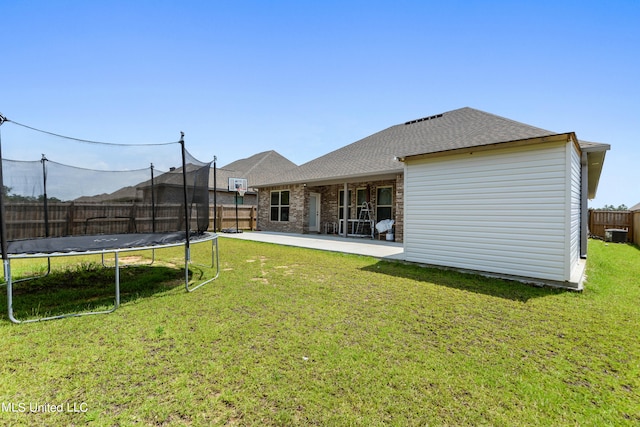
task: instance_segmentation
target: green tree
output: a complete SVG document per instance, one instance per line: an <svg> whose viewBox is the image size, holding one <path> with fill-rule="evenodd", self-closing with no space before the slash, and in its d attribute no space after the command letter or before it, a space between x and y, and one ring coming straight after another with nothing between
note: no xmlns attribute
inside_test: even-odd
<svg viewBox="0 0 640 427"><path fill-rule="evenodd" d="M622 204L617 207L616 207L613 205L606 205L600 210L617 211L624 211L628 210L628 207L624 204Z"/></svg>

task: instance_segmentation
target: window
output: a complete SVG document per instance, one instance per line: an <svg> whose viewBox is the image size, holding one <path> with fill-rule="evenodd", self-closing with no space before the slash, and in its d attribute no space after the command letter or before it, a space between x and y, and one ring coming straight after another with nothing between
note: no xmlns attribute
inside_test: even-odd
<svg viewBox="0 0 640 427"><path fill-rule="evenodd" d="M367 202L367 189L365 188L360 188L356 190L357 215L357 217L360 218L360 214L364 203Z"/></svg>
<svg viewBox="0 0 640 427"><path fill-rule="evenodd" d="M380 221L386 219L392 219L393 195L393 191L392 187L377 187L376 221Z"/></svg>
<svg viewBox="0 0 640 427"><path fill-rule="evenodd" d="M287 189L286 191L271 191L271 204L270 217L271 221L289 221L289 199L290 193Z"/></svg>
<svg viewBox="0 0 640 427"><path fill-rule="evenodd" d="M338 213L339 219L344 219L344 190L340 190L339 192L338 199ZM348 207L348 218L351 218L351 208L352 192L350 189L348 192L348 201L347 199Z"/></svg>

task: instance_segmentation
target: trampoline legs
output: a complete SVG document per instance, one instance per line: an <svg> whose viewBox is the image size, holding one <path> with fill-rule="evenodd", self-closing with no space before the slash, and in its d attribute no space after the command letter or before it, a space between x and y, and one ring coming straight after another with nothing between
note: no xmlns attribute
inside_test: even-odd
<svg viewBox="0 0 640 427"><path fill-rule="evenodd" d="M51 264L48 256L48 270L45 275L23 279L13 280L11 269L11 258L3 259L4 267L4 274L7 290L7 310L9 320L14 323L29 323L71 317L76 317L99 314L106 314L114 312L120 305L120 261L119 256L120 250L114 250L114 269L115 273L114 288L114 304L111 309L99 311L72 313L31 319L20 320L15 317L13 307L13 285L16 283L38 278L43 277L49 274L51 270ZM220 273L218 245L217 235L213 235L213 237L203 241L194 243L194 245L204 245L211 240L211 264L196 264L191 262L191 249L185 245L185 287L187 292L192 292L208 283L217 279ZM203 267L215 269L215 276L199 283L191 283L189 279L189 265L199 265ZM153 250L153 258L151 264L155 261L155 248L147 248ZM102 257L102 264L106 267L103 252Z"/></svg>
<svg viewBox="0 0 640 427"><path fill-rule="evenodd" d="M13 284L22 282L41 278L46 277L51 273L51 258L47 256L47 269L45 273L41 275L24 278L19 279L12 282L15 283ZM8 281L7 276L7 271L5 268L5 272L4 277L5 283L3 283L4 285Z"/></svg>
<svg viewBox="0 0 640 427"><path fill-rule="evenodd" d="M7 282L9 281L10 273L9 275L10 264L8 259L4 259L3 261L4 269L4 278L5 282Z"/></svg>
<svg viewBox="0 0 640 427"><path fill-rule="evenodd" d="M13 282L10 263L9 259L4 260L4 268L7 291L7 295L8 317L11 322L19 324L22 323L28 323L73 317L77 317L89 315L106 314L114 312L120 306L120 297L119 262L118 252L115 252L115 293L114 306L110 310L87 312L71 313L60 315L37 318L33 319L19 320L14 316L13 305L13 283L17 283L19 281Z"/></svg>
<svg viewBox="0 0 640 427"><path fill-rule="evenodd" d="M114 308L110 311L114 311L119 307L120 303L120 276L119 271L120 273L119 266L119 253L115 251L115 295Z"/></svg>
<svg viewBox="0 0 640 427"><path fill-rule="evenodd" d="M152 256L151 255L151 260L149 263L145 264L139 263L141 264L129 264L134 266L141 265L151 266L155 263L156 255L155 248L150 248L151 252ZM112 268L115 267L108 264L105 259L105 252L102 252L101 257L101 262L104 268Z"/></svg>
<svg viewBox="0 0 640 427"><path fill-rule="evenodd" d="M185 287L187 292L192 292L208 283L212 282L218 278L220 272L218 250L218 240L216 235L215 238L211 240L211 265L201 265L208 268L214 268L215 266L216 271L215 276L211 278L204 281L196 285L190 284L189 281L189 266L191 262L191 257L190 248L185 248Z"/></svg>
<svg viewBox="0 0 640 427"><path fill-rule="evenodd" d="M11 270L10 261L7 259L3 260L4 269L4 273L7 290L7 296L8 316L11 321L15 323L20 323L13 315L13 297L11 275Z"/></svg>

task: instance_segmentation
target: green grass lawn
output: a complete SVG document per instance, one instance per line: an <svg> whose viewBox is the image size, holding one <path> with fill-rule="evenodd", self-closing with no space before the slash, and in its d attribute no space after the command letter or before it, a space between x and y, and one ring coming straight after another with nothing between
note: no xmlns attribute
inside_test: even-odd
<svg viewBox="0 0 640 427"><path fill-rule="evenodd" d="M15 325L0 315L0 425L237 425L398 426L417 425L568 426L640 425L640 250L635 246L589 241L588 281L582 293L527 286L518 283L355 256L222 238L220 242L221 275L219 279L190 294L184 291L180 249L164 253L158 266L125 269L122 280L123 306L112 314ZM69 259L83 264L83 268L56 266L49 281L17 285L16 308L21 317L55 312L61 295L71 298L64 309L81 309L108 306L112 283L109 270L96 269L91 259ZM26 274L31 266L15 266ZM195 270L195 274L211 274L211 270ZM4 287L0 301L6 312ZM69 283L70 276L83 278Z"/></svg>

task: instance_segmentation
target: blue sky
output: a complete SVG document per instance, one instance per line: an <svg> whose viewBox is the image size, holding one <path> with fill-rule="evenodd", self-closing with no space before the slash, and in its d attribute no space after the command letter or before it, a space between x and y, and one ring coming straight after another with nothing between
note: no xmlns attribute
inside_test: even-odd
<svg viewBox="0 0 640 427"><path fill-rule="evenodd" d="M135 143L176 141L183 130L188 150L203 161L217 156L219 166L272 148L298 165L395 124L468 106L556 132L574 131L582 139L610 144L597 196L591 207L640 203L640 2L636 0L584 1L329 1L315 2L293 1L17 1L0 0L1 67L0 112L11 120L65 135L100 141ZM16 159L41 157L37 148L10 140L2 125L3 156ZM65 163L52 152L47 157Z"/></svg>

